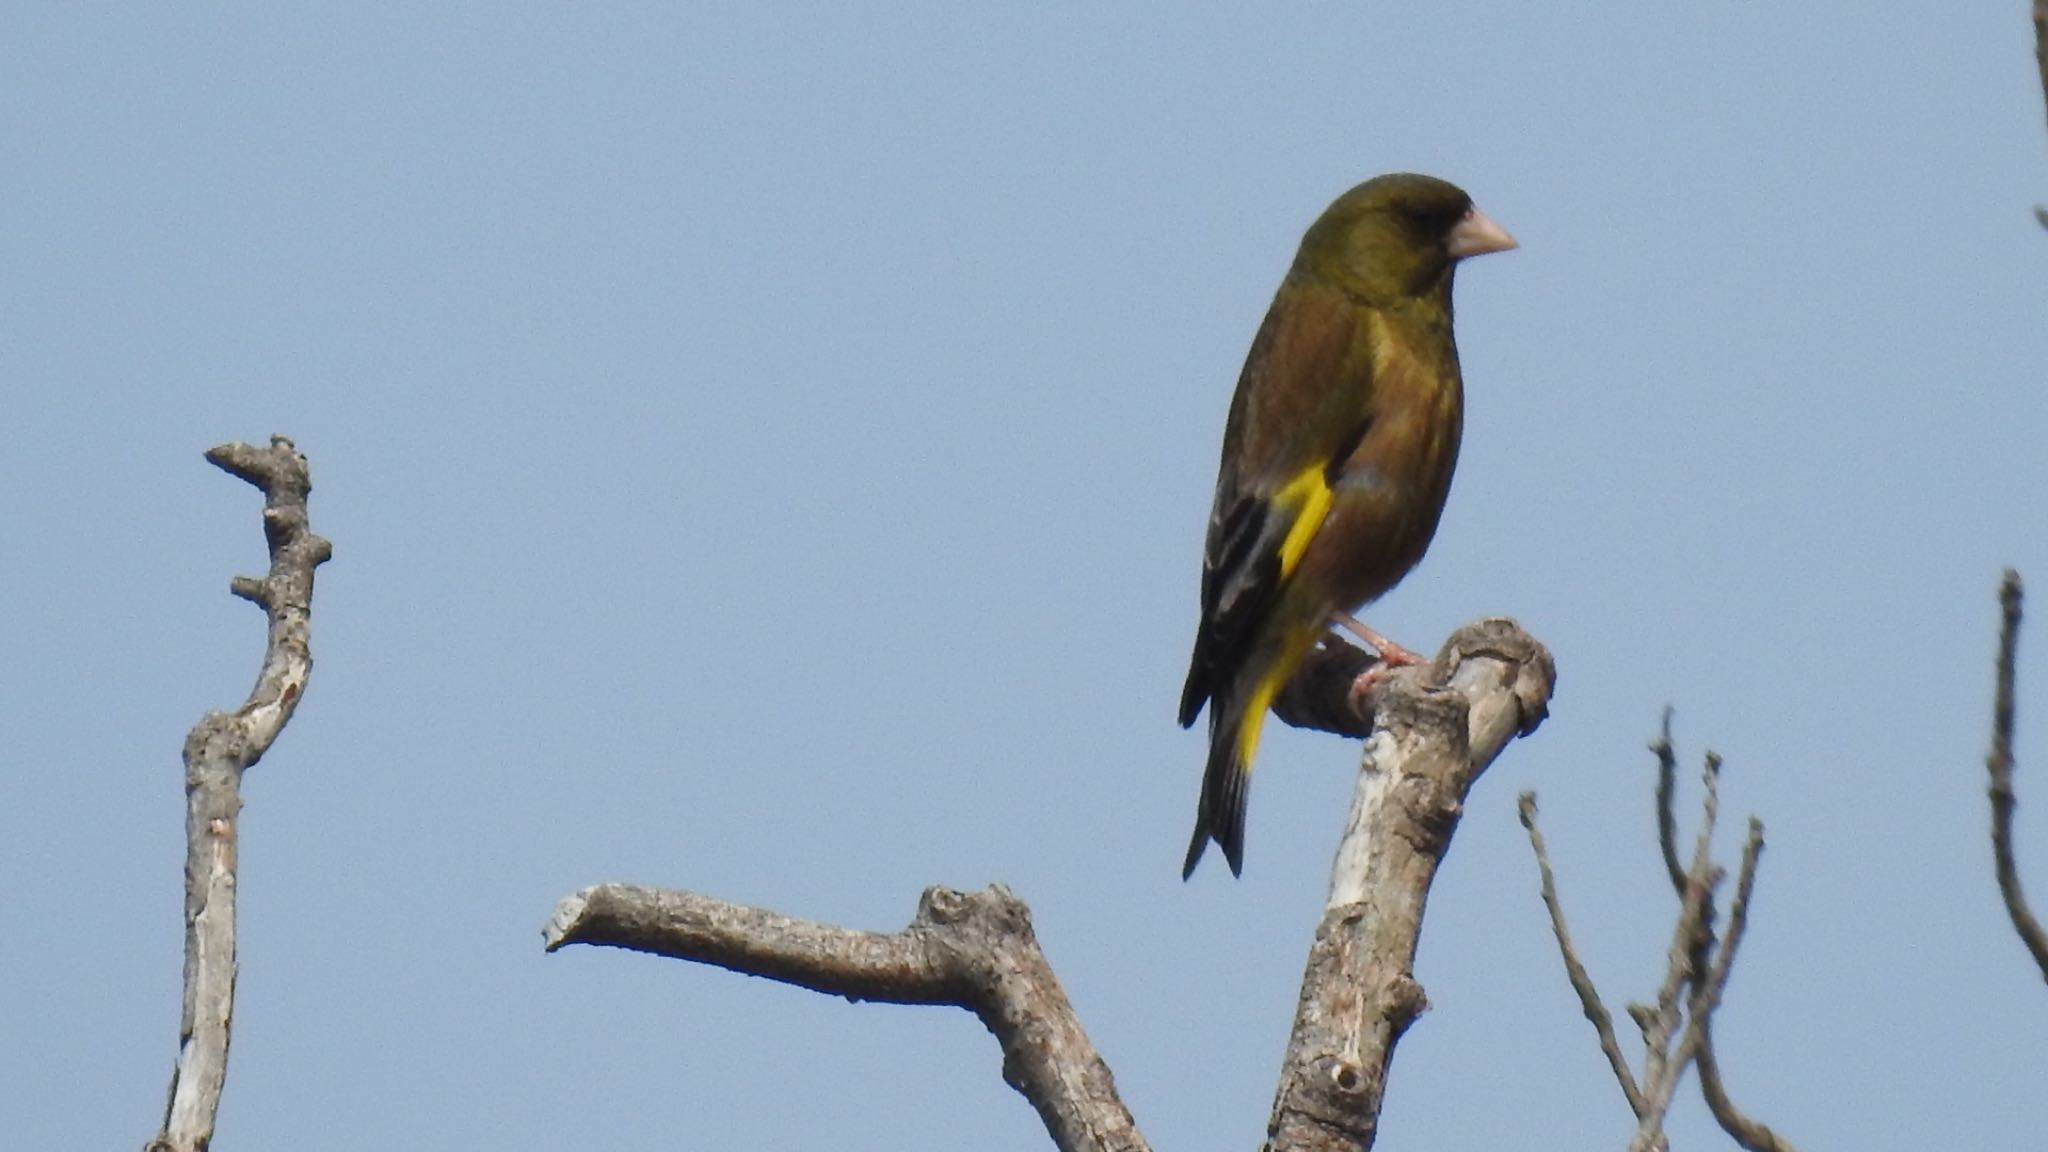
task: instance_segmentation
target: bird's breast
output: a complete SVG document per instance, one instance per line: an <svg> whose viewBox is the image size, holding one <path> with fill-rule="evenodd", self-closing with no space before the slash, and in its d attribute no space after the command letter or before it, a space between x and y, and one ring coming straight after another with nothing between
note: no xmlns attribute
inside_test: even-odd
<svg viewBox="0 0 2048 1152"><path fill-rule="evenodd" d="M1430 543L1448 495L1462 433L1462 391L1455 354L1447 334L1399 332L1390 323L1374 334L1372 400L1365 433L1336 472L1332 505L1303 565L1320 568L1324 577L1353 607L1384 593L1418 563Z"/></svg>
<svg viewBox="0 0 2048 1152"><path fill-rule="evenodd" d="M1399 489L1405 498L1440 506L1455 465L1462 428L1462 387L1457 359L1448 324L1422 323L1377 313L1368 327L1373 380L1366 430L1343 469L1378 473L1381 481Z"/></svg>

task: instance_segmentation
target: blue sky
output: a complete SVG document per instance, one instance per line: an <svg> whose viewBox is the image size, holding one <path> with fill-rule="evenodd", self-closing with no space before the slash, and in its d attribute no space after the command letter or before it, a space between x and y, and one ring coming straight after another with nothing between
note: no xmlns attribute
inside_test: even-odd
<svg viewBox="0 0 2048 1152"><path fill-rule="evenodd" d="M1011 884L1156 1148L1253 1147L1260 1136L1358 750L1343 740L1268 727L1240 883L1215 864L1180 883L1204 740L1174 727L1221 419L1247 343L1304 226L1343 188L1382 170L1427 170L1461 182L1524 246L1465 267L1457 289L1469 415L1460 473L1430 558L1367 619L1416 648L1481 614L1515 615L1557 654L1555 715L1481 781L1433 897L1418 972L1434 1005L1398 1051L1383 1147L1619 1148L1632 1125L1555 959L1513 796L1536 789L1579 944L1613 1004L1653 992L1673 908L1654 856L1647 743L1669 702L1689 767L1707 745L1728 757L1724 807L1771 830L1753 923L1716 1035L1736 1100L1806 1147L2026 1146L2046 1121L2048 996L2003 919L1991 879L1982 773L1998 569L2015 564L2047 589L2048 242L2029 210L2048 198L2048 138L2024 5L1474 4L961 7L217 6L203 14L17 5L0 14L0 610L0 692L16 724L1 820L8 1129L27 1147L139 1146L157 1124L178 1027L182 735L204 710L239 703L256 671L261 617L225 589L263 563L255 493L201 461L211 444L289 433L312 458L315 526L337 549L319 578L309 698L244 790L241 994L219 1148L1048 1147L1034 1113L1000 1081L995 1043L964 1012L852 1005L713 970L596 949L543 956L538 929L557 897L603 879L677 886L869 929L900 928L925 884ZM2019 741L2023 871L2048 901L2048 643L2024 640ZM1689 1090L1673 1124L1686 1148L1719 1139Z"/></svg>

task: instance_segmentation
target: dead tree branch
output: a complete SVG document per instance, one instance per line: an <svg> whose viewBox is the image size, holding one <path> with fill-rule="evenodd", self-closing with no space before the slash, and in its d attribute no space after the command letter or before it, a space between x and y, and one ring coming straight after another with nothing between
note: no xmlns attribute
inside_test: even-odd
<svg viewBox="0 0 2048 1152"><path fill-rule="evenodd" d="M1697 1023L1697 1046L1692 1058L1700 1074L1703 1095L1718 1123L1743 1147L1753 1152L1790 1151L1770 1129L1742 1113L1726 1092L1712 1042L1712 1013L1727 978L1724 971L1711 985L1711 1000L1688 1009ZM1678 868L1676 849L1676 756L1671 736L1672 708L1664 709L1659 738L1650 747L1658 762L1657 806L1660 851L1672 886L1683 903L1690 889L1689 872ZM1763 842L1763 825L1752 816L1738 877L1738 891L1729 913L1728 945L1724 954L1730 963L1746 925L1748 903ZM1705 892L1693 945L1692 963L1695 971L1709 971L1717 917L1712 889ZM1706 803L1710 830L1717 809L1717 785L1721 761L1715 753L1707 753ZM1694 985L1695 998L1708 991L1710 986Z"/></svg>
<svg viewBox="0 0 2048 1152"><path fill-rule="evenodd" d="M1711 1025L1727 982L1734 958L1745 932L1757 865L1763 846L1763 824L1751 816L1738 873L1736 891L1729 908L1726 937L1703 985L1696 985L1690 1014L1698 1035L1695 1057L1704 1097L1715 1120L1743 1148L1751 1152L1793 1152L1792 1146L1767 1126L1738 1109L1725 1089L1712 1041ZM1712 919L1708 919L1706 941L1711 944Z"/></svg>
<svg viewBox="0 0 2048 1152"><path fill-rule="evenodd" d="M1428 885L1448 844L1465 791L1512 736L1532 730L1544 714L1554 675L1548 654L1509 620L1487 620L1458 631L1432 668L1396 671L1374 695L1375 716L1369 725L1342 705L1368 656L1338 644L1305 669L1276 711L1291 722L1319 716L1341 730L1370 731L1361 781L1338 857L1330 903L1317 934L1273 1122L1272 1151L1329 1146L1319 1135L1364 1132L1369 1145L1393 1042L1423 1006L1410 969ZM1061 1152L1142 1152L1147 1146L1034 938L1028 908L999 884L975 893L928 889L910 926L894 934L855 931L683 892L611 884L585 889L559 903L543 933L548 951L579 943L626 948L709 964L855 1000L959 1006L975 1013L996 1037L1003 1053L1003 1078L1033 1104Z"/></svg>
<svg viewBox="0 0 2048 1152"><path fill-rule="evenodd" d="M1147 1146L1117 1094L1109 1069L1092 1046L1034 936L1028 907L1000 884L971 894L936 887L925 890L911 926L896 934L861 932L730 903L697 894L612 884L586 889L560 902L543 933L549 952L575 943L619 947L713 965L859 1001L960 1006L975 1013L1000 1042L1005 1080L1033 1104L1060 1149L1143 1152Z"/></svg>
<svg viewBox="0 0 2048 1152"><path fill-rule="evenodd" d="M1394 671L1375 694L1373 719L1350 812L1333 868L1330 894L1309 951L1303 988L1269 1125L1269 1152L1371 1148L1376 1137L1388 1068L1398 1039L1428 1003L1412 969L1428 893L1456 828L1467 792L1511 738L1532 732L1546 714L1556 672L1548 652L1510 620L1488 619L1454 632L1432 666Z"/></svg>
<svg viewBox="0 0 2048 1152"><path fill-rule="evenodd" d="M2044 99L2044 110L2048 110L2048 0L2034 0L2032 7L2032 19L2035 35L2037 63ZM2048 228L2048 207L2036 206L2035 215L2044 228Z"/></svg>
<svg viewBox="0 0 2048 1152"><path fill-rule="evenodd" d="M2023 607L2023 587L2018 572L2007 569L2000 587L2001 625L1996 671L1992 744L1987 760L1992 818L1992 840L1997 881L2006 909L2020 938L2048 981L2048 935L2030 910L2019 879L2012 841L2012 827L2017 801L2012 782L2015 711L2016 648Z"/></svg>
<svg viewBox="0 0 2048 1152"><path fill-rule="evenodd" d="M275 435L267 449L234 442L206 452L209 462L263 490L265 497L263 521L271 562L265 578L235 577L230 591L264 608L268 621L268 638L256 685L234 713L208 712L188 734L183 753L188 801L185 882L186 935L180 1048L170 1085L163 1126L145 1152L204 1152L210 1143L224 1080L230 1038L236 965L235 906L240 781L244 772L260 760L290 719L304 691L312 665L309 620L315 568L331 557L331 545L310 530L306 505L311 486L307 462L288 439Z"/></svg>
<svg viewBox="0 0 2048 1152"><path fill-rule="evenodd" d="M1745 932L1764 835L1761 821L1750 819L1725 933L1718 938L1715 893L1726 874L1712 859L1711 844L1718 818L1720 758L1709 752L1703 773L1702 818L1689 865L1679 866L1675 804L1675 760L1667 709L1660 738L1650 746L1658 761L1657 821L1660 856L1681 905L1669 946L1666 974L1653 1004L1630 1004L1628 1011L1641 1035L1646 1057L1640 1078L1631 1071L1615 1037L1609 1014L1571 939L1557 895L1546 843L1538 826L1534 793L1522 793L1520 813L1538 863L1543 897L1570 981L1638 1125L1630 1152L1662 1152L1669 1147L1663 1124L1677 1089L1690 1065L1699 1068L1703 1095L1718 1123L1741 1147L1752 1152L1793 1152L1792 1145L1766 1126L1741 1112L1729 1098L1714 1054L1711 1029Z"/></svg>
<svg viewBox="0 0 2048 1152"><path fill-rule="evenodd" d="M1686 883L1686 870L1680 866L1677 851L1676 787L1677 761L1671 733L1673 711L1668 705L1663 714L1659 739L1650 746L1658 762L1658 776L1656 792L1657 824L1660 853L1670 882L1683 900Z"/></svg>
<svg viewBox="0 0 2048 1152"><path fill-rule="evenodd" d="M2048 0L2034 0L2032 7L2032 19L2035 33L2037 62L2044 98L2044 105L2048 105Z"/></svg>

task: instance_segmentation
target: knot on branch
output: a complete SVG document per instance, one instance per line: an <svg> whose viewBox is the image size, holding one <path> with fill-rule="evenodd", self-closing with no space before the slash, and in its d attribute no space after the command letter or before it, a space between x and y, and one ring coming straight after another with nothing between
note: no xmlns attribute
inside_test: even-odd
<svg viewBox="0 0 2048 1152"><path fill-rule="evenodd" d="M1394 831L1417 852L1432 857L1441 857L1448 849L1449 842L1463 813L1463 804L1455 789L1446 786L1443 781L1418 775L1399 778L1392 790L1393 799L1400 807L1405 818L1394 825Z"/></svg>
<svg viewBox="0 0 2048 1152"><path fill-rule="evenodd" d="M1371 1147L1376 1129L1378 1105L1384 1094L1384 1069L1364 1059L1356 1050L1348 1052L1325 1052L1312 1057L1302 1069L1304 1074L1284 1084L1276 1115L1284 1111L1286 1126L1271 1125L1268 1130L1277 1138L1284 1132L1297 1137L1305 1131L1315 1133L1302 1147ZM1268 1141L1267 1147L1294 1146L1284 1137Z"/></svg>
<svg viewBox="0 0 2048 1152"><path fill-rule="evenodd" d="M922 894L913 924L914 929L944 927L950 930L971 928L990 936L1018 936L1030 938L1034 935L1028 906L1003 885L998 883L977 892L970 893L939 886L928 887Z"/></svg>
<svg viewBox="0 0 2048 1152"><path fill-rule="evenodd" d="M230 592L235 596L253 603L267 611L274 610L272 601L267 584L255 578L243 576L231 577Z"/></svg>
<svg viewBox="0 0 2048 1152"><path fill-rule="evenodd" d="M1462 687L1475 706L1501 710L1513 736L1531 735L1548 715L1548 704L1555 690L1557 671L1551 653L1510 618L1491 617L1468 624L1450 635L1437 659L1436 666L1447 669L1447 681Z"/></svg>
<svg viewBox="0 0 2048 1152"><path fill-rule="evenodd" d="M1405 1032L1410 1025L1429 1009L1429 1002L1423 985L1404 973L1394 976L1385 990L1385 1012L1396 1037Z"/></svg>

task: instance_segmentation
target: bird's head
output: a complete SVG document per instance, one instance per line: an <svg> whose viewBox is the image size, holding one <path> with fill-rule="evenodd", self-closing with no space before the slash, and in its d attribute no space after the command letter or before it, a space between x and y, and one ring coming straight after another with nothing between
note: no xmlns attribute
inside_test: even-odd
<svg viewBox="0 0 2048 1152"><path fill-rule="evenodd" d="M1463 189L1437 178L1418 174L1382 175L1352 188L1332 203L1305 234L1295 270L1338 285L1364 302L1381 305L1448 292L1453 266L1463 258L1517 247L1517 243L1503 228L1477 209Z"/></svg>

